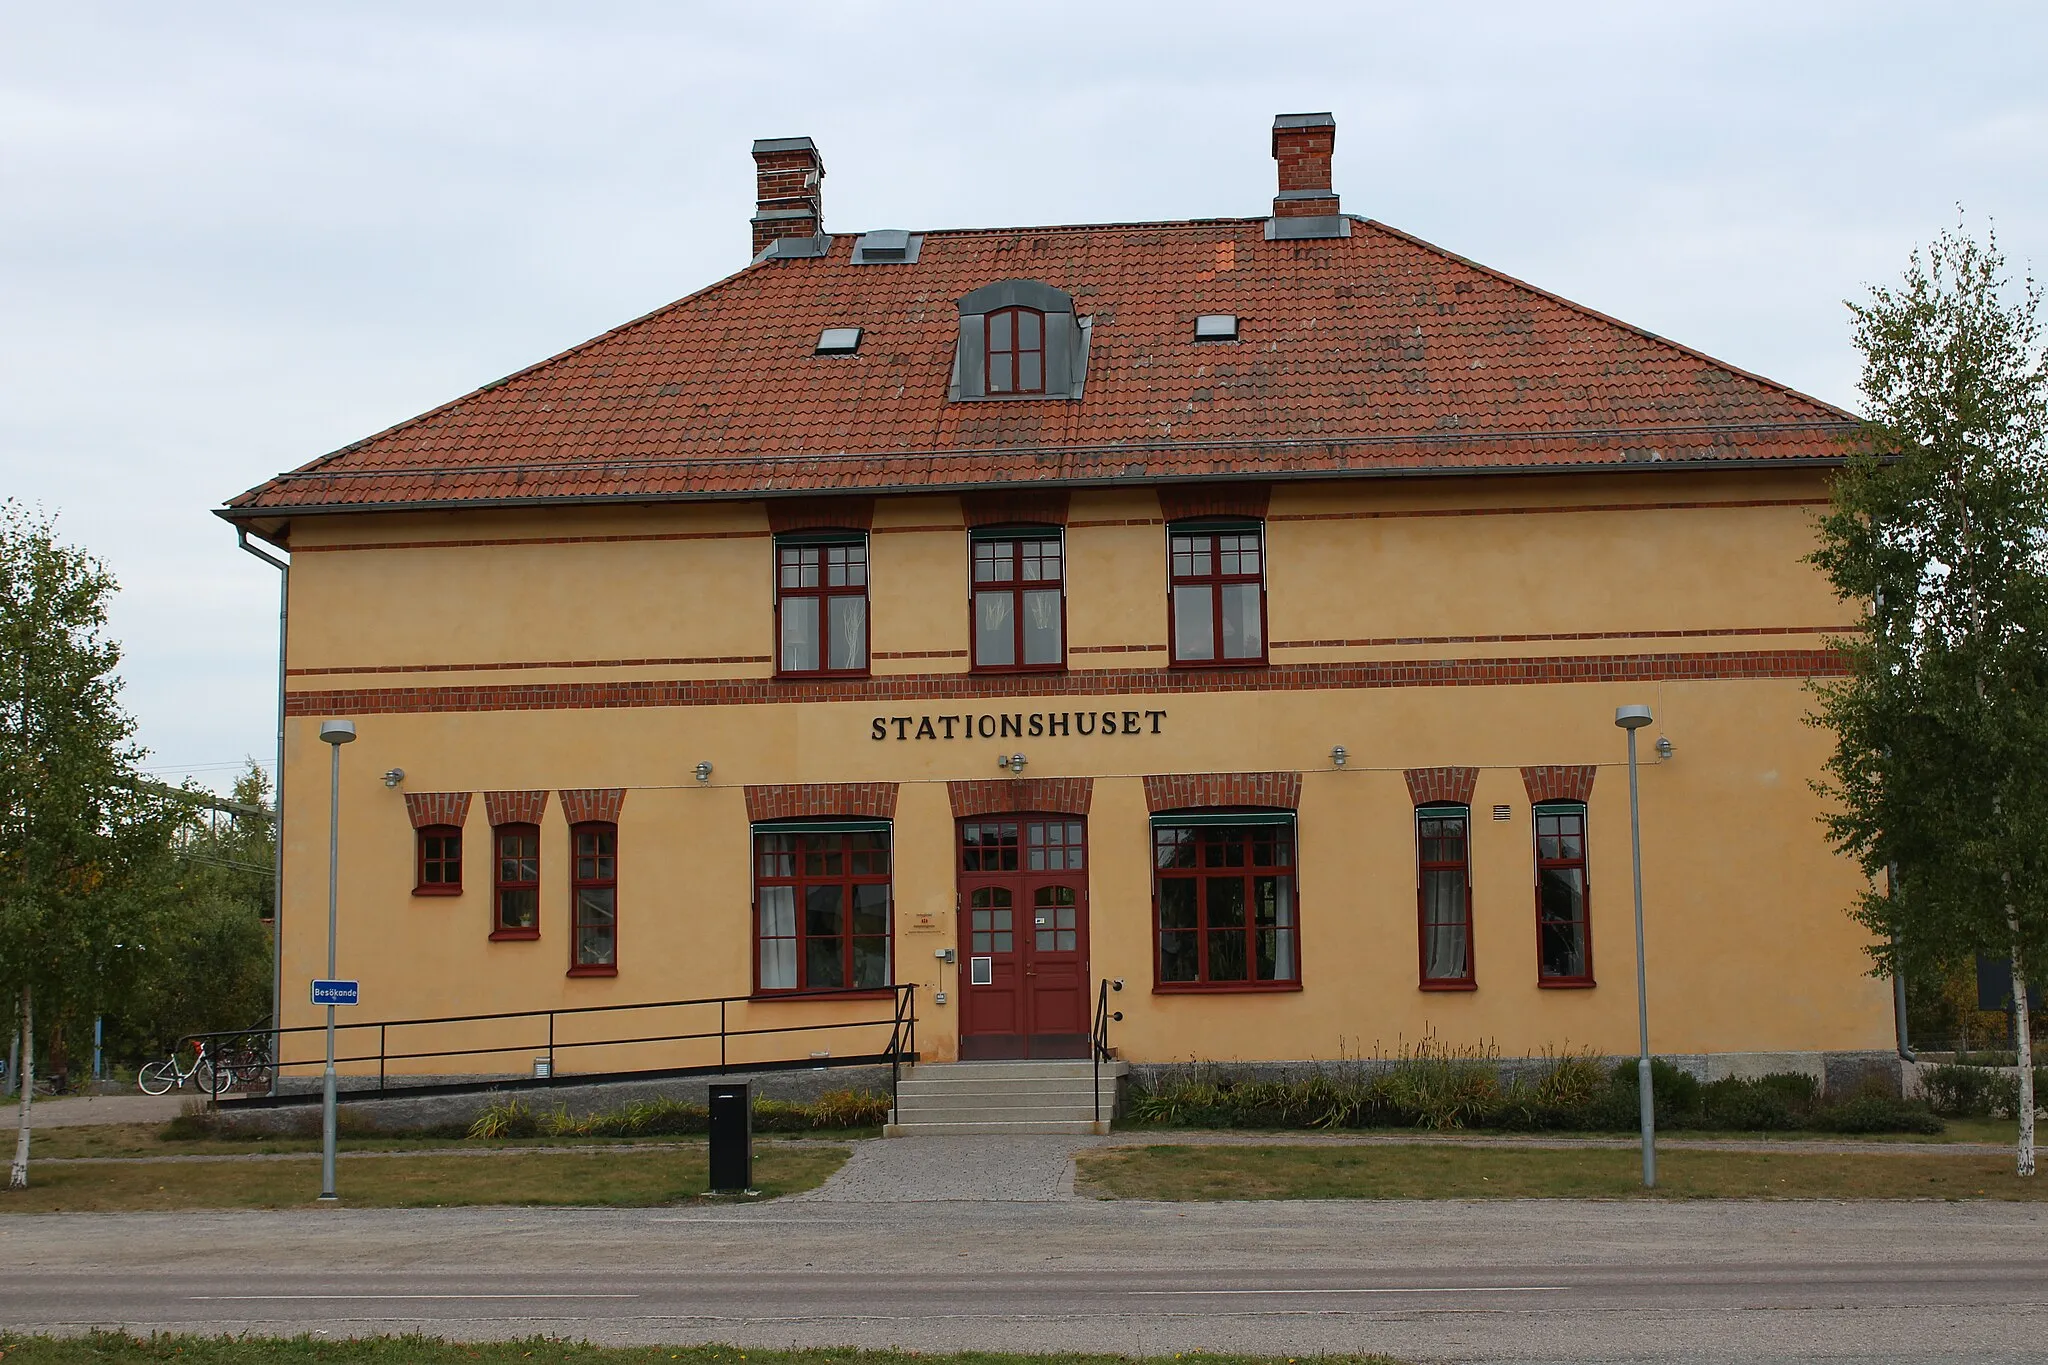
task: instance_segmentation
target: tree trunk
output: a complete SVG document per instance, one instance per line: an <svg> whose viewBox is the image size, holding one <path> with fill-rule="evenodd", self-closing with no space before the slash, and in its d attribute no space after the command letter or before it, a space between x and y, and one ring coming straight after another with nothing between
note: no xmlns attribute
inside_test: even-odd
<svg viewBox="0 0 2048 1365"><path fill-rule="evenodd" d="M2016 940L2012 955L2012 978L2019 1089L2017 1153L2017 1174L2023 1178L2035 1175L2035 1115L2036 1097L2033 1076L2033 1057L2031 1045L2030 1013L2027 995L2028 988ZM2009 910L2015 930L2018 923Z"/></svg>
<svg viewBox="0 0 2048 1365"><path fill-rule="evenodd" d="M28 1185L28 1166L30 1147L30 1116L34 1085L34 1044L31 988L24 983L20 995L22 1058L20 1072L21 1095L19 1106L19 1122L16 1150L10 1173L9 1189L25 1189ZM2029 1146L2027 1160L2031 1171L2031 1150Z"/></svg>

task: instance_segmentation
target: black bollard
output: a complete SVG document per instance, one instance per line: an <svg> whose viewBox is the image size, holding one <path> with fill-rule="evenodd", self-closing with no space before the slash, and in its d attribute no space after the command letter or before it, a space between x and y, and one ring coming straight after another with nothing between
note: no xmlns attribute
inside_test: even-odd
<svg viewBox="0 0 2048 1365"><path fill-rule="evenodd" d="M750 1085L739 1084L714 1084L709 1087L709 1186L712 1191L746 1191L752 1187L751 1110Z"/></svg>

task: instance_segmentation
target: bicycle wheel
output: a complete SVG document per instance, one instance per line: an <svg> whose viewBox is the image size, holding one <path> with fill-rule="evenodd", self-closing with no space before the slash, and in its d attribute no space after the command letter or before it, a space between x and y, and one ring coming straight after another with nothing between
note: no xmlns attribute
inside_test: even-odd
<svg viewBox="0 0 2048 1365"><path fill-rule="evenodd" d="M197 1087L203 1092L217 1096L232 1080L232 1071L224 1068L221 1073L217 1073L209 1060L202 1057L195 1064L192 1076Z"/></svg>
<svg viewBox="0 0 2048 1365"><path fill-rule="evenodd" d="M176 1081L175 1064L167 1061L159 1061L143 1064L138 1073L138 1085L145 1094L160 1095L167 1093Z"/></svg>

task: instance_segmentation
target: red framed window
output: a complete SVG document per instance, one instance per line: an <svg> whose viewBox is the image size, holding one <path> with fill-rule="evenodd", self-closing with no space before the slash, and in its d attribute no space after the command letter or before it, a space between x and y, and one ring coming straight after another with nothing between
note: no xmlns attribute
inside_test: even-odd
<svg viewBox="0 0 2048 1365"><path fill-rule="evenodd" d="M990 312L985 318L987 375L986 392L990 394L1042 394L1045 390L1044 342L1045 330L1044 315L1036 309L1012 307Z"/></svg>
<svg viewBox="0 0 2048 1365"><path fill-rule="evenodd" d="M1172 662L1177 665L1258 664L1266 660L1263 528L1258 522L1175 527L1169 529Z"/></svg>
<svg viewBox="0 0 2048 1365"><path fill-rule="evenodd" d="M572 826L571 931L571 974L608 975L617 972L617 832L614 824L593 822Z"/></svg>
<svg viewBox="0 0 2048 1365"><path fill-rule="evenodd" d="M1254 814L1155 817L1154 824L1155 876L1156 991L1298 989L1299 953L1292 817Z"/></svg>
<svg viewBox="0 0 2048 1365"><path fill-rule="evenodd" d="M838 539L777 539L777 603L778 673L787 676L862 676L868 670L868 547L864 534Z"/></svg>
<svg viewBox="0 0 2048 1365"><path fill-rule="evenodd" d="M460 895L462 888L461 868L462 850L462 832L460 827L437 825L417 829L417 858L415 895L425 896L444 895Z"/></svg>
<svg viewBox="0 0 2048 1365"><path fill-rule="evenodd" d="M1474 988L1472 904L1469 849L1470 811L1465 805L1435 804L1416 809L1417 824L1420 982L1423 989L1469 989Z"/></svg>
<svg viewBox="0 0 2048 1365"><path fill-rule="evenodd" d="M1064 662L1063 543L1056 531L974 539L972 543L973 580L971 598L973 622L973 663L975 670L998 671L1063 668Z"/></svg>
<svg viewBox="0 0 2048 1365"><path fill-rule="evenodd" d="M890 920L891 870L890 834L886 827L862 826L843 829L761 826L754 833L756 884L755 888L756 984L757 993L836 990L882 990L894 984Z"/></svg>
<svg viewBox="0 0 2048 1365"><path fill-rule="evenodd" d="M493 829L493 939L533 939L539 937L538 911L539 907L540 833L537 824L507 824Z"/></svg>
<svg viewBox="0 0 2048 1365"><path fill-rule="evenodd" d="M1589 986L1594 984L1590 939L1586 845L1586 806L1582 803L1544 803L1534 807L1539 984L1547 986Z"/></svg>

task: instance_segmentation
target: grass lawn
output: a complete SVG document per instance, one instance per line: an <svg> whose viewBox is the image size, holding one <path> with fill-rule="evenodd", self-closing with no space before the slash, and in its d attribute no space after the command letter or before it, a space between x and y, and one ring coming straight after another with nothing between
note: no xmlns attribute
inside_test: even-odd
<svg viewBox="0 0 2048 1365"><path fill-rule="evenodd" d="M1987 1143L2011 1148L2017 1140L2017 1119L1944 1118L1945 1131L1939 1134L1882 1133L1850 1134L1814 1131L1759 1131L1672 1129L1660 1131L1660 1137L1681 1140L1724 1140L1784 1142L1788 1144L1841 1142L1930 1145L1961 1143ZM1434 1139L1500 1140L1507 1139L1597 1139L1634 1141L1634 1131L1521 1131L1490 1129L1463 1129L1427 1134ZM1401 1126L1397 1128L1279 1129L1230 1129L1226 1132L1269 1134L1276 1143L1286 1143L1290 1138L1305 1132L1336 1135L1413 1136L1424 1130ZM1118 1119L1116 1131L1133 1136L1142 1135L1168 1141L1177 1132L1219 1130L1197 1129L1182 1125L1150 1124Z"/></svg>
<svg viewBox="0 0 2048 1365"><path fill-rule="evenodd" d="M0 1334L0 1349L9 1365L260 1365L278 1361L314 1365L664 1365L675 1360L690 1365L876 1365L1168 1365L1171 1358L1067 1354L1021 1355L992 1353L932 1354L899 1351L738 1349L730 1346L670 1347L602 1347L542 1338L496 1343L453 1343L422 1337L381 1337L347 1340L159 1336L145 1341L110 1332L85 1337L10 1339ZM1289 1357L1285 1365L1398 1365L1386 1356ZM1201 1365L1282 1365L1278 1359L1204 1353Z"/></svg>
<svg viewBox="0 0 2048 1365"><path fill-rule="evenodd" d="M300 1135L188 1139L166 1138L162 1124L123 1123L67 1126L35 1130L32 1137L32 1158L115 1157L319 1152L319 1137ZM337 1142L341 1152L399 1151L424 1153L449 1149L560 1147L705 1143L702 1135L656 1136L625 1138L540 1137L496 1140L343 1132ZM817 1141L836 1143L880 1135L880 1128L756 1134L756 1142ZM0 1137L11 1137L12 1131L0 1122Z"/></svg>
<svg viewBox="0 0 2048 1365"><path fill-rule="evenodd" d="M490 1204L652 1206L704 1198L708 1157L704 1144L677 1144L668 1151L611 1153L600 1150L342 1158L336 1171L340 1205L360 1207L424 1207ZM144 1163L112 1161L82 1165L31 1164L28 1191L0 1191L0 1213L299 1207L318 1203L319 1161L310 1155L303 1159L251 1162ZM754 1167L756 1189L766 1197L815 1188L846 1160L845 1147L792 1145L756 1148Z"/></svg>
<svg viewBox="0 0 2048 1365"><path fill-rule="evenodd" d="M1080 1190L1106 1197L1161 1200L1602 1197L1642 1196L1639 1153L1612 1149L1512 1149L1419 1145L1206 1147L1159 1145L1082 1152L1078 1159ZM1680 1198L1906 1198L2048 1200L2048 1178L2016 1178L2011 1158L1967 1155L1768 1153L1659 1150L1657 1196Z"/></svg>

